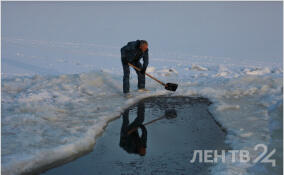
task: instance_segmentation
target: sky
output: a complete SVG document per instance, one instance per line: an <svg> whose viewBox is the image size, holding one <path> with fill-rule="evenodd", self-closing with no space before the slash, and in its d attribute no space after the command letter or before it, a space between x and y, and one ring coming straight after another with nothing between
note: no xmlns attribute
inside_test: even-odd
<svg viewBox="0 0 284 175"><path fill-rule="evenodd" d="M15 46L15 41L6 41L13 39L20 39L27 42L33 40L49 42L69 42L95 44L101 47L109 48L109 53L119 55L119 49L129 41L140 39L146 39L149 43L149 51L156 56L170 57L172 59L177 59L183 55L191 55L221 57L229 57L236 61L240 60L249 60L273 62L278 63L282 61L283 36L282 29L282 2L1 2L2 28L2 60L11 61L13 55L19 55L23 54L33 56L32 52L42 56L49 55L49 59L58 55L52 55L52 49L46 50L35 49L31 50L30 46L21 44L21 48Z"/></svg>

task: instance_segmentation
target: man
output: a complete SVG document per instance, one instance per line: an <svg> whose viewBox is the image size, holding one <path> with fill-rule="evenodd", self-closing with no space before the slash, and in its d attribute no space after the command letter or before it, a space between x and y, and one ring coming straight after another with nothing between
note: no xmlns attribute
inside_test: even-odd
<svg viewBox="0 0 284 175"><path fill-rule="evenodd" d="M126 110L123 114L123 121L121 129L120 138L120 142L119 144L123 149L129 153L133 154L137 154L141 156L145 156L146 152L147 142L147 132L146 128L143 124L145 116L145 106L144 102L140 102L139 104L138 102L137 116L135 120L130 124L129 123L129 109ZM139 136L138 130L135 128L140 128L142 132L141 136Z"/></svg>
<svg viewBox="0 0 284 175"><path fill-rule="evenodd" d="M141 71L136 71L138 78L138 87L139 91L144 91L145 89L145 72L147 68L149 62L148 49L148 42L144 40L138 40L136 41L128 42L127 45L121 48L121 58L123 69L124 74L123 77L123 91L125 94L129 93L129 79L130 69L128 63L130 63L139 68L140 68ZM143 65L139 62L142 57L143 59Z"/></svg>

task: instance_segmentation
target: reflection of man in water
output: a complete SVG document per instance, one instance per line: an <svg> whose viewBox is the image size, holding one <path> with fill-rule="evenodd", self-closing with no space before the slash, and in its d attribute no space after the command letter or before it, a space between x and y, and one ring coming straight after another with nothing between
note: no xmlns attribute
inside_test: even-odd
<svg viewBox="0 0 284 175"><path fill-rule="evenodd" d="M130 124L129 123L129 109L124 112L123 115L123 121L121 131L120 142L120 146L129 153L134 153L143 156L146 154L147 132L147 131L144 125L143 126L144 119L145 107L144 102L140 102L138 105L137 116L135 120ZM132 132L128 133L131 130L138 127L142 130L142 134L141 137L139 136L138 129Z"/></svg>

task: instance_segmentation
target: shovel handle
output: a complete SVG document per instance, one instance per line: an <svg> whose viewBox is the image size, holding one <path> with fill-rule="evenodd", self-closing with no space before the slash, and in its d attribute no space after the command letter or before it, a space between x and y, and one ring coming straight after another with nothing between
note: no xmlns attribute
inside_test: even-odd
<svg viewBox="0 0 284 175"><path fill-rule="evenodd" d="M145 72L146 75L148 76L162 85L166 87L167 85L161 81L157 79L149 74ZM138 71L141 71L141 69L135 66L130 63L127 64L132 67Z"/></svg>
<svg viewBox="0 0 284 175"><path fill-rule="evenodd" d="M161 117L154 119L148 122L143 124L145 126L155 122L164 118L166 116L161 116ZM139 127L135 127L137 128L134 128L128 131L127 133L128 135L132 133L137 130L138 130Z"/></svg>

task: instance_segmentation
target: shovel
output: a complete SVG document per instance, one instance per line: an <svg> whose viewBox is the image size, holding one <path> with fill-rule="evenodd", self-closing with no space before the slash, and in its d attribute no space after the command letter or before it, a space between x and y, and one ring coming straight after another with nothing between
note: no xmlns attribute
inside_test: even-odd
<svg viewBox="0 0 284 175"><path fill-rule="evenodd" d="M145 126L155 122L164 118L170 119L178 117L177 116L177 114L175 109L168 109L170 110L166 110L165 114L162 116L152 120L148 122L143 124ZM140 127L135 127L137 128L134 128L128 131L127 135L128 133L128 135L132 133L138 129Z"/></svg>
<svg viewBox="0 0 284 175"><path fill-rule="evenodd" d="M166 90L172 91L176 91L176 90L178 86L178 84L172 83L166 83L166 84L159 80L149 74L145 72L145 74L151 78L156 81L160 84L164 86ZM141 69L129 63L127 64L132 67L138 71L141 71Z"/></svg>

